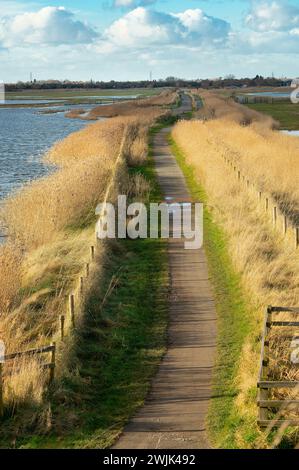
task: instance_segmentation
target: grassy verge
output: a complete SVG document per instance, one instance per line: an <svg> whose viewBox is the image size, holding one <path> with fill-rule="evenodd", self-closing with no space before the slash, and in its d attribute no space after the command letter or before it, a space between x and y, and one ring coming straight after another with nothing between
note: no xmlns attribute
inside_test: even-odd
<svg viewBox="0 0 299 470"><path fill-rule="evenodd" d="M109 448L121 432L124 426L136 409L143 404L152 378L164 353L167 321L168 273L166 246L165 240L114 240L107 246L108 254L105 261L103 270L94 281L85 310L85 322L81 330L77 332L75 351L76 360L72 372L51 391L47 404L43 410L35 410L39 416L25 429L19 429L20 439L16 433L16 422L12 423L12 433L6 426L5 443L2 439L2 446L12 446L27 448ZM151 184L151 201L160 200L160 191L155 178L151 154L145 166L131 169L131 173L141 173ZM151 136L155 133L156 129L152 129Z"/></svg>
<svg viewBox="0 0 299 470"><path fill-rule="evenodd" d="M261 103L251 104L247 104L246 106L259 112L263 113L272 117L276 120L280 122L281 129L294 130L299 130L299 106L288 101L288 102Z"/></svg>
<svg viewBox="0 0 299 470"><path fill-rule="evenodd" d="M227 249L227 241L225 235L219 226L214 222L210 212L207 207L208 199L207 195L195 178L194 169L186 163L184 155L171 138L170 139L172 150L185 176L188 186L193 198L205 203L204 216L204 230L205 250L207 255L210 273L214 289L218 319L217 357L213 385L213 396L208 417L208 428L211 441L216 448L237 448L236 431L243 432L244 438L248 446L256 440L258 433L255 422L244 421L239 412L235 402L239 389L237 377L240 361L241 351L247 337L253 329L252 320L247 300L242 291L240 276L234 271ZM252 389L252 394L256 394L256 389Z"/></svg>

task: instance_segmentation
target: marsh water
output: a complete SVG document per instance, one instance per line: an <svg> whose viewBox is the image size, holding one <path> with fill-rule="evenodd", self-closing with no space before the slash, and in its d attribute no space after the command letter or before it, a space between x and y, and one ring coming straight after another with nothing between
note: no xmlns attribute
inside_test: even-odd
<svg viewBox="0 0 299 470"><path fill-rule="evenodd" d="M281 132L288 135L296 137L299 137L299 130L282 130Z"/></svg>
<svg viewBox="0 0 299 470"><path fill-rule="evenodd" d="M8 195L28 181L44 176L50 171L50 167L45 164L42 160L44 154L55 142L64 138L69 134L78 130L85 126L87 122L77 119L69 119L65 118L64 113L48 114L41 114L37 108L0 108L0 200Z"/></svg>
<svg viewBox="0 0 299 470"><path fill-rule="evenodd" d="M290 97L290 93L289 91L283 92L277 92L269 91L267 92L257 92L247 93L247 95L251 96L262 97L281 98L288 98Z"/></svg>
<svg viewBox="0 0 299 470"><path fill-rule="evenodd" d="M81 95L76 95L47 99L37 96L31 99L27 99L20 95L5 101L4 106L0 108L0 201L27 182L45 175L52 169L42 161L43 154L56 142L64 138L69 134L78 130L85 126L87 122L83 120L65 118L65 112L73 108L83 108L88 112L99 100L104 99L105 103L109 104L116 100L132 100L138 98L139 94L133 95ZM89 104L75 104L63 102L71 98L84 98ZM48 107L8 107L12 104L17 105L49 105L49 109L56 112L47 113Z"/></svg>

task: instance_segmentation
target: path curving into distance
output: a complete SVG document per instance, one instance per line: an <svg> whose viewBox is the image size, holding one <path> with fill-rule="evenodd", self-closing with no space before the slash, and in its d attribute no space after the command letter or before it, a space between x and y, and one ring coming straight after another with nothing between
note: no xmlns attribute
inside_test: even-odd
<svg viewBox="0 0 299 470"><path fill-rule="evenodd" d="M153 380L150 392L144 404L127 425L113 449L201 449L210 448L206 433L205 421L212 392L211 385L216 345L216 313L211 285L209 280L206 257L203 249L197 250L185 250L183 240L170 239L168 249L171 284L171 293L169 305L169 318L167 351ZM170 129L164 129L156 135L154 142L154 158L158 180L165 197L183 201L189 199L190 195L183 175L167 143L167 139ZM187 95L183 95L181 107L175 113L182 113L191 110L191 101Z"/></svg>

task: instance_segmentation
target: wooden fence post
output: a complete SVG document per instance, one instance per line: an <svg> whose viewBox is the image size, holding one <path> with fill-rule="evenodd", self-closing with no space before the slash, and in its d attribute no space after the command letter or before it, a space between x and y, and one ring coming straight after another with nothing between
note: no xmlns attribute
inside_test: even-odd
<svg viewBox="0 0 299 470"><path fill-rule="evenodd" d="M273 225L276 226L277 220L277 208L275 205L273 208Z"/></svg>
<svg viewBox="0 0 299 470"><path fill-rule="evenodd" d="M295 233L295 248L297 249L299 246L299 227L297 227L294 229Z"/></svg>
<svg viewBox="0 0 299 470"><path fill-rule="evenodd" d="M56 343L54 342L50 344L53 348L51 352L51 360L50 365L51 363L50 370L50 376L49 380L50 384L54 381L55 375L55 369L56 351Z"/></svg>
<svg viewBox="0 0 299 470"><path fill-rule="evenodd" d="M283 215L283 234L285 235L287 232L288 225L287 220L287 216L285 215Z"/></svg>
<svg viewBox="0 0 299 470"><path fill-rule="evenodd" d="M264 354L262 360L262 377L259 378L262 380L267 380L268 375L269 355L269 343L267 338L270 328L272 317L272 307L268 305L265 317L265 322L264 339L263 337L264 345ZM266 421L268 418L268 408L263 406L259 405L259 421ZM269 396L269 390L264 388L259 388L259 401L263 401L268 400Z"/></svg>
<svg viewBox="0 0 299 470"><path fill-rule="evenodd" d="M60 315L60 326L61 340L65 339L64 338L64 329L65 321L65 317L64 315Z"/></svg>
<svg viewBox="0 0 299 470"><path fill-rule="evenodd" d="M242 179L241 178L241 173L242 172L238 171L238 180Z"/></svg>
<svg viewBox="0 0 299 470"><path fill-rule="evenodd" d="M265 200L265 207L266 211L268 211L269 205L269 200L267 197Z"/></svg>
<svg viewBox="0 0 299 470"><path fill-rule="evenodd" d="M4 412L3 394L3 363L0 363L0 417L2 417Z"/></svg>
<svg viewBox="0 0 299 470"><path fill-rule="evenodd" d="M75 298L73 294L72 293L69 297L69 310L71 319L71 323L74 328L75 326Z"/></svg>
<svg viewBox="0 0 299 470"><path fill-rule="evenodd" d="M93 261L95 257L95 247L93 246L92 245L90 249L91 251L91 260Z"/></svg>
<svg viewBox="0 0 299 470"><path fill-rule="evenodd" d="M82 277L80 277L80 294L83 295L84 291L84 278Z"/></svg>

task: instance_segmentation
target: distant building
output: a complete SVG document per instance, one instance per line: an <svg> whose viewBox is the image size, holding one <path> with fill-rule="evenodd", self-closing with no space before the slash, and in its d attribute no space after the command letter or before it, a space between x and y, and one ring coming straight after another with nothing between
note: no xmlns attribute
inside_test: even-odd
<svg viewBox="0 0 299 470"><path fill-rule="evenodd" d="M298 88L299 86L299 78L296 78L292 80L291 85L292 88Z"/></svg>

